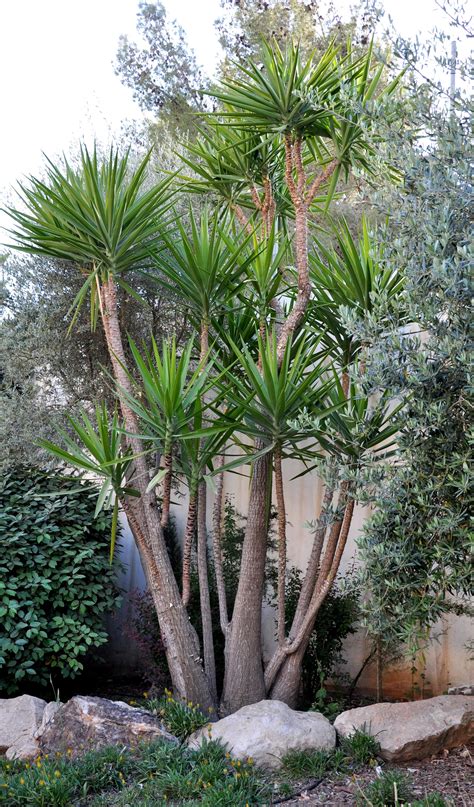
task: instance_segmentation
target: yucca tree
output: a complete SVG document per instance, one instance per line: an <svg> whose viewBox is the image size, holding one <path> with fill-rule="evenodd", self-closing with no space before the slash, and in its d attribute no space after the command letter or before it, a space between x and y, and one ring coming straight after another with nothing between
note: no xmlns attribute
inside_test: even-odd
<svg viewBox="0 0 474 807"><path fill-rule="evenodd" d="M314 291L309 313L310 322L314 325L316 333L321 333L323 341L341 368L344 389L348 392L350 382L348 369L360 353L362 347L359 340L341 324L340 309L349 310L352 316L361 322L372 313L376 305L380 308L380 298L384 298L388 317L392 305L402 299L405 283L403 271L399 268L387 267L384 261L383 245L376 242L376 237L371 233L367 219L363 217L361 223L361 236L355 239L347 222L342 218L333 229L333 242L331 246L326 245L316 238L313 242L314 247L310 254L310 273Z"/></svg>
<svg viewBox="0 0 474 807"><path fill-rule="evenodd" d="M240 377L232 374L227 383L224 375L223 382L226 399L238 411L239 434L251 438L251 443L245 448L247 453L229 462L225 467L231 468L269 454L273 459L278 527L278 642L283 645L285 638L285 589L287 558L286 553L286 516L282 464L284 458L293 458L305 461L309 458L314 461L319 445L317 439L308 440L308 431L298 429L295 423L302 410L307 409L320 417L322 421L331 414L332 407L327 404L332 382L323 359L315 360L315 344L310 345L308 339L301 338L298 345L293 346L291 338L286 346L282 362L279 362L276 333L259 337L258 363L244 345L241 350L234 344L234 352L239 361ZM244 446L240 437L238 444L240 450ZM262 447L255 451L255 440ZM256 591L256 598L263 595Z"/></svg>
<svg viewBox="0 0 474 807"><path fill-rule="evenodd" d="M94 424L86 413L82 411L80 419L68 416L68 422L75 439L61 429L62 445L46 440L39 441L41 445L63 463L102 480L95 511L96 517L102 509L113 508L110 547L110 561L113 561L118 523L119 503L121 498L133 496L139 496L139 492L127 484L127 473L133 460L130 452L123 444L123 429L116 410L110 418L105 404L96 406Z"/></svg>
<svg viewBox="0 0 474 807"><path fill-rule="evenodd" d="M281 50L265 44L262 64L244 64L214 92L220 107L207 121L197 145L188 150L185 160L193 175L184 180L188 192L208 191L208 202L218 200L215 212L189 213L188 224L171 210L170 180L145 191L146 159L135 171L113 151L104 162L83 148L78 169L51 166L45 183L33 178L21 191L24 211L12 210L19 249L74 261L86 279L74 305L82 304L90 292L93 324L100 317L108 345L123 422L125 480L119 477L123 465L110 458L117 475L114 481L140 550L165 642L175 691L205 707L215 704L206 543L206 477L219 475L221 464L235 461L226 455L225 442L245 431L251 467L249 502L238 589L230 622L226 611L219 543L213 534L214 558L227 660L221 710L228 712L281 690L290 702L293 690L287 686L287 664L296 668L312 619L328 591L346 541L355 500L333 465L298 608L302 619L285 638L282 601L286 552L286 525L282 462L288 455L303 458L310 467L321 445L338 460L357 461L349 452L347 430L366 435L368 412L351 408L353 398L362 395L352 382L345 391L341 375L349 359L341 359L342 325L324 329L317 303L309 311L317 282L331 304L325 307L333 318L341 314L340 298L351 291L340 272L333 290L310 274L309 226L316 204L322 217L335 193L338 177L355 165L370 172L375 145L371 113L379 91L381 69L373 65L371 50L356 60L349 50L343 57L335 46L303 63L296 45ZM120 329L118 287L134 293L125 279L129 271L155 271L156 279L183 299L197 337L181 354L172 346L147 352L130 345L137 367L128 367ZM160 521L166 518L172 474L186 479L193 496L197 486L197 547L205 665L168 558ZM279 646L264 676L262 661L261 613L273 468L279 509L280 565ZM151 448L167 454L166 466L151 480L145 453ZM312 429L297 426L299 409L307 404ZM155 483L165 478L164 512L160 512ZM332 505L340 480L338 505ZM303 433L314 445L304 446Z"/></svg>
<svg viewBox="0 0 474 807"><path fill-rule="evenodd" d="M236 143L229 143L229 153L232 157L232 168L226 178L227 201L232 190L234 207L243 194L243 182L248 185L255 212L250 220L255 229L254 218L264 221L263 234L268 235L268 222L265 218L267 210L276 210L275 178L279 178L284 190L278 197L288 199L285 230L292 232L295 273L291 307L286 316L280 310L277 347L278 361L282 363L288 341L304 324L313 289L309 268L308 228L311 212L317 198L324 194L326 208L334 194L339 175L343 172L346 176L353 165L370 172L374 146L371 136L371 109L380 90L381 68L373 65L372 50L356 59L349 50L344 56L332 45L316 60L314 53L303 63L297 46L290 45L285 51L268 42L263 49L262 63L249 62L237 67L235 77L223 81L213 94L222 104L215 117L235 131L239 144L256 137L271 150L282 171L266 169L271 181L261 188L261 195L256 199L254 183L248 183L248 168L237 178L241 158L235 159ZM256 592L262 592L266 552L266 523L264 502L268 499L271 471L270 457L268 453L254 462L250 490L250 501L239 583L227 645L229 667L223 697L223 709L231 711L244 704L265 697L266 690L260 658L261 638L259 608L249 608ZM212 144L208 141L205 155L195 153L196 173L204 180L212 164ZM210 186L219 193L215 180ZM227 150L222 147L223 160ZM261 448L258 437L255 444Z"/></svg>
<svg viewBox="0 0 474 807"><path fill-rule="evenodd" d="M164 455L164 468L149 482L149 489L164 477L163 498L167 497L166 508L168 512L172 476L186 483L189 493L188 511L182 551L182 600L185 607L189 605L192 548L196 531L198 536L198 567L203 643L204 668L213 698L217 699L216 677L210 599L207 566L207 543L205 497L206 473L213 470L213 461L235 427L235 423L226 423L224 427L206 431L205 442L198 436L208 409L205 396L214 387L209 377L212 366L209 362L203 368L202 361L196 361L192 369L193 338L179 356L175 338L164 343L160 352L153 338L151 351L140 352L132 341L131 346L139 381L130 378L134 393L124 392L128 404L138 418L141 433L140 438L153 451ZM213 394L213 406L218 406L218 398Z"/></svg>
<svg viewBox="0 0 474 807"><path fill-rule="evenodd" d="M140 493L139 498L120 497L137 544L157 611L168 654L169 667L177 693L209 707L215 705L200 659L197 638L189 622L171 566L163 534L155 493L148 488L149 474L141 440L137 416L130 406L126 394L132 391L120 326L117 287L122 286L131 291L125 278L132 269L149 270L153 258L162 247L162 232L170 206L169 180L156 184L149 191L144 188L149 155L133 170L127 153L121 157L114 149L102 162L94 148L92 154L82 146L78 168L73 168L66 160L63 167L48 163L45 182L33 177L18 190L23 208L8 210L16 225L11 234L20 250L72 261L87 278L74 303L76 307L83 304L89 291L93 325L100 314L116 383L127 443L134 458L132 471L133 485Z"/></svg>
<svg viewBox="0 0 474 807"><path fill-rule="evenodd" d="M134 342L130 339L130 348L139 377L141 396L137 390L133 396L125 390L123 392L129 405L144 426L148 427L147 436L151 430L158 449L163 458L163 469L149 483L149 489L163 479L163 490L161 512L161 523L164 528L169 522L170 502L173 471L173 451L175 439L188 424L190 408L200 399L207 381L207 370L200 367L191 373L191 363L194 339L190 339L179 356L175 337L168 341L164 339L161 351L152 336L150 352L146 348L143 355ZM130 376L131 385L135 386L133 376Z"/></svg>

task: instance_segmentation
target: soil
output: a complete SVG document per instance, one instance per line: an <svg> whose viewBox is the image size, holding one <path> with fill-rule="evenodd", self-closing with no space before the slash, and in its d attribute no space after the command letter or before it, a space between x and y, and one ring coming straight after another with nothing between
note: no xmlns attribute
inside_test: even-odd
<svg viewBox="0 0 474 807"><path fill-rule="evenodd" d="M471 807L474 800L474 743L439 755L425 760L401 764L384 763L383 770L397 770L405 773L411 782L414 795L418 800L430 793L437 792L453 807ZM310 783L301 788L299 797L284 802L284 807L292 807L303 804L314 805L325 805L325 807L346 807L356 805L358 796L376 777L375 769L365 768L351 775L332 776L325 779L312 790Z"/></svg>

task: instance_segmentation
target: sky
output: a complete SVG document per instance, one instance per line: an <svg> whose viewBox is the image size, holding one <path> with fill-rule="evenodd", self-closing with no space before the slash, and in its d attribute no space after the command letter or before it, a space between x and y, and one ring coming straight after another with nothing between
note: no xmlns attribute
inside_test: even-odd
<svg viewBox="0 0 474 807"><path fill-rule="evenodd" d="M43 152L54 156L74 148L81 139L91 142L95 138L104 143L110 141L123 119L140 117L140 111L133 101L131 91L122 85L113 68L119 36L124 33L136 39L136 16L139 0L0 0L0 107L2 119L0 130L0 197L4 199L13 183L22 176L40 169ZM218 57L218 46L212 23L219 14L219 0L164 0L168 13L183 26L201 64L210 72ZM434 0L385 0L385 5L402 34L411 35L441 20ZM339 6L348 4L348 0L339 0Z"/></svg>

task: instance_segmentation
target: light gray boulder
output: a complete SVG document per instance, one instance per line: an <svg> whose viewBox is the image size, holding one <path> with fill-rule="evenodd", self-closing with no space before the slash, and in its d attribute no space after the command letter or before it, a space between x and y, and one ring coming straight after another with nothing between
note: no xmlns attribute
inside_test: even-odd
<svg viewBox="0 0 474 807"><path fill-rule="evenodd" d="M459 685L448 688L448 695L461 695L474 696L474 684L465 684L463 685Z"/></svg>
<svg viewBox="0 0 474 807"><path fill-rule="evenodd" d="M140 741L162 739L172 744L177 744L177 739L167 731L162 722L149 711L132 707L122 701L111 701L105 698L76 696L60 707L38 736L38 742L42 753L65 752L69 749L75 754L85 750L90 750L109 745L123 745L132 746Z"/></svg>
<svg viewBox="0 0 474 807"><path fill-rule="evenodd" d="M470 741L474 735L474 696L446 695L423 700L404 703L380 703L343 712L335 719L334 726L339 736L343 738L348 737L357 729L363 729L374 736L380 744L380 754L384 759L392 761L405 761L425 758L441 751L462 745Z"/></svg>
<svg viewBox="0 0 474 807"><path fill-rule="evenodd" d="M20 758L29 758L37 753L37 746L33 737L41 724L47 701L28 695L22 695L16 698L0 699L0 753L5 753L9 759Z"/></svg>
<svg viewBox="0 0 474 807"><path fill-rule="evenodd" d="M319 713L294 711L282 702L274 700L263 700L257 703L246 706L206 728L196 731L188 740L188 747L193 748L199 747L205 739L219 740L236 759L252 758L256 765L269 769L277 769L281 766L283 757L290 751L300 751L312 749L329 750L335 748L336 734L334 728L326 718Z"/></svg>

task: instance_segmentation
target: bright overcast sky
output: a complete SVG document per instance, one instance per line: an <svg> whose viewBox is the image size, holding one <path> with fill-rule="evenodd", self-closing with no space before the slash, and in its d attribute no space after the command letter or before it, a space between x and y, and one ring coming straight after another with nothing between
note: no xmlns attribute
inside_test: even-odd
<svg viewBox="0 0 474 807"><path fill-rule="evenodd" d="M53 155L69 148L83 138L90 142L94 137L106 143L124 119L141 115L131 98L131 91L123 87L112 69L119 36L123 32L134 38L138 0L0 0L0 72L1 78L0 195L21 175L37 170L42 161L41 151ZM199 62L209 69L216 61L218 48L212 24L219 13L219 0L164 0L169 14L177 19L187 32L190 44L195 49ZM385 5L392 15L397 26L404 34L414 35L417 31L429 29L441 16L433 0L385 0Z"/></svg>

